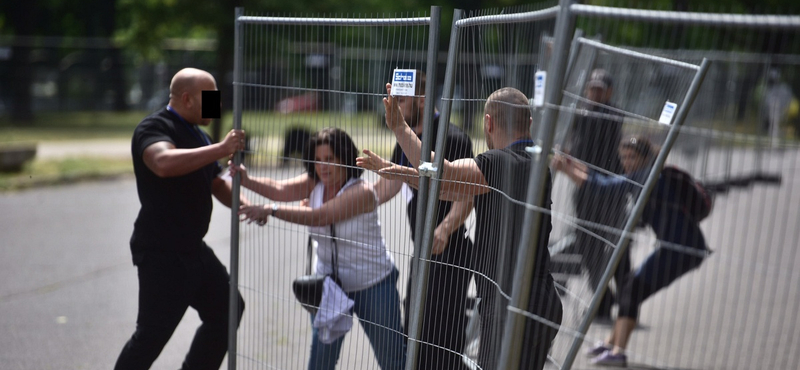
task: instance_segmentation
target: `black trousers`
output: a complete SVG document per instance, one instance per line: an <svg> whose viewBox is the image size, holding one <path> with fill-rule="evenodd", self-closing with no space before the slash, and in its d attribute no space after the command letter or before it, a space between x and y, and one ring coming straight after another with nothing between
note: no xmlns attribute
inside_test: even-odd
<svg viewBox="0 0 800 370"><path fill-rule="evenodd" d="M499 294L497 286L484 278L476 279L478 293L482 298L479 308L481 319L481 327L480 346L478 362L481 368L487 370L493 370L497 368L502 345L505 323L508 313L506 308L509 301ZM519 369L530 370L542 370L547 360L547 355L557 334L560 329L526 317L524 332L522 354L519 365ZM560 325L562 321L563 311L562 303L556 291L552 277L533 278L527 311L556 325Z"/></svg>
<svg viewBox="0 0 800 370"><path fill-rule="evenodd" d="M123 349L115 365L115 369L148 369L159 355L181 320L189 306L197 311L202 322L196 333L189 351L182 366L182 370L205 369L218 370L226 353L228 343L229 275L226 269L208 246L204 244L198 252L190 254L160 253L146 253L134 256L134 264L138 267L139 289L139 307L136 330ZM244 309L244 301L239 293L239 320Z"/></svg>
<svg viewBox="0 0 800 370"><path fill-rule="evenodd" d="M593 293L602 280L602 276L611 258L614 249L601 240L580 230L575 230L575 241L561 252L581 255L581 265L588 274L590 288ZM622 202L611 203L598 201L595 195L587 193L582 189L578 189L573 195L576 217L582 220L593 222L619 229L623 227L627 217L627 213ZM622 256L613 276L618 291L625 285L625 279L629 276L631 269L630 255L627 250ZM612 307L615 301L614 295L609 288L602 297L596 317L610 318ZM600 228L585 226L589 230L614 244L619 241L619 234ZM616 199L623 199L622 194L606 194L606 196ZM551 270L556 273L565 272L556 267ZM561 285L565 285L567 281L558 281Z"/></svg>
<svg viewBox="0 0 800 370"><path fill-rule="evenodd" d="M581 264L588 274L589 286L593 293L602 280L602 276L610 260L614 250L601 241L581 231L576 231L576 241L561 252L582 255ZM630 253L627 249L622 256L613 276L618 291L622 288L631 271ZM610 318L612 307L616 300L612 291L609 288L602 297L600 305L597 312L596 317ZM615 235L609 235L601 231L594 231L615 243L619 237ZM560 284L565 285L567 281L559 281ZM552 272L561 272L556 269Z"/></svg>
<svg viewBox="0 0 800 370"><path fill-rule="evenodd" d="M421 342L419 348L418 369L468 370L462 359L465 341L467 293L472 273L468 263L472 256L473 242L457 230L451 237L447 248L442 254L433 256L429 265L429 275L425 306L423 312L423 324L420 336ZM412 279L409 279L404 302L404 328L408 335Z"/></svg>

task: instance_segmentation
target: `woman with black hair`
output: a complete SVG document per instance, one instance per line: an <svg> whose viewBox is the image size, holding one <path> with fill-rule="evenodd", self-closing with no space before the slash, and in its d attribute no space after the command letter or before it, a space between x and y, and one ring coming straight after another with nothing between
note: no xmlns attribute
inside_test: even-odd
<svg viewBox="0 0 800 370"><path fill-rule="evenodd" d="M275 202L290 202L308 199L308 205L256 205L240 207L239 214L246 220L255 221L263 225L270 216L309 227L309 232L318 243L316 273L326 275L333 273L332 251L335 246L338 250L337 275L344 291L354 303L353 309L370 341L381 369L403 369L405 365L405 339L402 335L399 296L396 285L399 274L392 257L385 247L377 212L378 199L372 184L360 178L364 170L355 166L358 150L348 134L338 128L327 128L315 133L306 149L304 159L307 172L291 179L250 178L244 166L231 166L231 174L241 173L241 185ZM314 328L308 369L334 369L340 353L343 336L328 344L320 340L319 331Z"/></svg>
<svg viewBox="0 0 800 370"><path fill-rule="evenodd" d="M651 226L660 244L642 264L626 278L619 295L619 312L611 334L604 342L598 343L586 353L592 357L591 363L596 365L622 367L627 367L626 347L637 320L639 308L643 301L701 264L708 251L698 220L687 212L678 193L681 189L673 187L662 173L651 193L641 218L642 223ZM553 170L564 172L578 187L582 187L589 193L594 194L598 202L609 201L618 202L621 197L630 194L637 197L654 164L656 153L650 141L643 137L633 137L623 140L619 146L619 155L626 177L606 176L588 168L585 164L571 160L558 154L552 161Z"/></svg>

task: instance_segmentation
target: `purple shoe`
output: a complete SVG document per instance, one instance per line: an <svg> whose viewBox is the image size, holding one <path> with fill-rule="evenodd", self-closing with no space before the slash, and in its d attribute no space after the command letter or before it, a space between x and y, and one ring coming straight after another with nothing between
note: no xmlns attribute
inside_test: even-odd
<svg viewBox="0 0 800 370"><path fill-rule="evenodd" d="M593 347L585 351L586 356L592 358L596 357L607 351L611 351L611 348L604 343L606 342L601 341L597 341Z"/></svg>
<svg viewBox="0 0 800 370"><path fill-rule="evenodd" d="M600 366L615 367L627 367L627 356L624 354L612 354L612 350L606 350L606 351L594 358L590 362L594 365Z"/></svg>

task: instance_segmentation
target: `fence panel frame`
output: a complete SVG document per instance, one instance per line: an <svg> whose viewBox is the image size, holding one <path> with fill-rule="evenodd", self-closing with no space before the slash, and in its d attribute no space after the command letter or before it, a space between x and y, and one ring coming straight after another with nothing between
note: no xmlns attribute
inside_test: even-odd
<svg viewBox="0 0 800 370"><path fill-rule="evenodd" d="M242 39L244 31L243 26L247 24L269 24L303 26L347 26L354 27L377 26L428 26L427 76L430 81L436 81L440 12L440 7L432 5L430 16L426 17L398 18L334 18L298 17L244 16L244 8L237 6L235 17L235 43L234 66L234 112L233 129L242 129L242 88L249 84L242 82L243 58L243 51ZM417 361L408 361L409 355L416 357L419 335L423 322L421 310L425 302L427 284L420 284L418 276L428 277L428 264L418 263L423 252L429 259L433 236L432 232L427 243L421 244L415 239L412 263L417 269L412 282L412 294L420 299L411 305L410 322L408 330L409 344L407 351L407 370ZM239 218L237 212L231 212L230 294L229 299L228 370L236 370L238 319L237 315L238 309L239 241ZM432 124L434 113L434 104L426 104L423 118L426 135L422 139L422 160L430 161ZM232 209L238 209L240 204L240 175L233 179ZM429 178L423 176L420 180L420 200L427 201L428 193ZM435 83L427 83L425 96L434 96ZM418 225L425 217L426 209L419 206L417 215ZM241 164L241 156L235 155L234 164ZM416 238L422 238L418 232Z"/></svg>

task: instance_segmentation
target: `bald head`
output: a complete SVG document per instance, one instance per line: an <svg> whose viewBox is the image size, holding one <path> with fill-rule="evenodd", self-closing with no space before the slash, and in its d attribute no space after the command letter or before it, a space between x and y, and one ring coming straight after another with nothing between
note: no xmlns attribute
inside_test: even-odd
<svg viewBox="0 0 800 370"><path fill-rule="evenodd" d="M179 97L184 93L192 93L196 91L202 91L203 89L198 90L198 86L202 84L202 82L210 82L215 84L215 80L211 74L203 70L192 68L185 68L175 74L170 84L170 97L171 99Z"/></svg>
<svg viewBox="0 0 800 370"><path fill-rule="evenodd" d="M527 97L519 90L509 87L504 87L491 94L487 100L484 111L487 115L491 116L494 123L496 125L508 134L523 133L528 133L531 118L531 114Z"/></svg>
<svg viewBox="0 0 800 370"><path fill-rule="evenodd" d="M195 124L207 125L211 120L202 118L202 91L207 90L217 90L215 79L211 74L203 70L192 68L185 68L175 74L170 84L170 98L169 105L179 113L187 122Z"/></svg>

